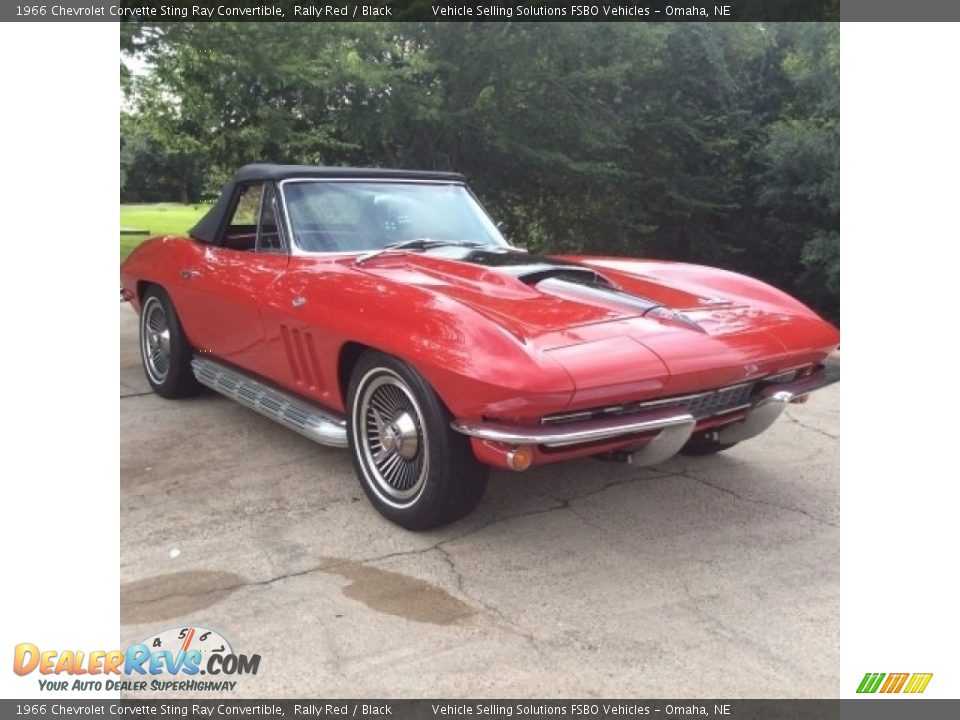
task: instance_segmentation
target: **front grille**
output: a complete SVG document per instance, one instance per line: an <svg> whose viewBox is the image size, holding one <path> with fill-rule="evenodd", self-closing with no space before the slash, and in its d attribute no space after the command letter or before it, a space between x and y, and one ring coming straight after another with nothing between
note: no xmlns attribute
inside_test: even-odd
<svg viewBox="0 0 960 720"><path fill-rule="evenodd" d="M725 413L748 406L755 384L751 382L696 394L665 398L649 401L639 401L621 405L547 416L543 418L542 424L549 425L577 422L636 414L653 409L672 408L685 410L698 419L705 418Z"/></svg>
<svg viewBox="0 0 960 720"><path fill-rule="evenodd" d="M746 405L753 388L753 382L725 388L698 396L680 405L697 418L708 417Z"/></svg>

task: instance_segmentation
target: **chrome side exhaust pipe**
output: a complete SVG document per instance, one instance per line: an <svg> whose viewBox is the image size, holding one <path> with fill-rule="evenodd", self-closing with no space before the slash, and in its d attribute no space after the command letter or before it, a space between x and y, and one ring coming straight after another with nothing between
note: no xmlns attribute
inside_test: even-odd
<svg viewBox="0 0 960 720"><path fill-rule="evenodd" d="M322 445L341 448L347 447L347 434L345 420L301 398L294 396L239 371L205 357L195 357L190 365L198 382L308 438Z"/></svg>

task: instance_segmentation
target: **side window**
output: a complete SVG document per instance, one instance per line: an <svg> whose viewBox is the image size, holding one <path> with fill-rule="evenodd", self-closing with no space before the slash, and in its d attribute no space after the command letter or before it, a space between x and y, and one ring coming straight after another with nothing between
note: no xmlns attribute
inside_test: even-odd
<svg viewBox="0 0 960 720"><path fill-rule="evenodd" d="M276 207L276 199L274 187L271 183L264 190L259 229L257 239L257 250L263 252L273 252L282 251L283 247L278 227Z"/></svg>
<svg viewBox="0 0 960 720"><path fill-rule="evenodd" d="M225 230L222 244L226 247L237 250L254 250L256 245L257 226L260 203L263 188L263 184L251 184L241 188L233 213Z"/></svg>

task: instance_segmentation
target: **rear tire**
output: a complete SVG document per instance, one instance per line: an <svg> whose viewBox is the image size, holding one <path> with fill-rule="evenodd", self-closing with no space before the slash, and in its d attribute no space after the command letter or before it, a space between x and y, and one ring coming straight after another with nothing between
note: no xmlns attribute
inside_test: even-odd
<svg viewBox="0 0 960 720"><path fill-rule="evenodd" d="M185 337L177 315L168 295L162 288L154 286L144 291L140 316L140 348L143 365L147 379L153 391L162 397L172 399L198 394L200 387L193 374L191 366L193 351Z"/></svg>
<svg viewBox="0 0 960 720"><path fill-rule="evenodd" d="M348 391L348 439L355 471L368 498L384 517L409 530L424 530L458 520L474 509L484 493L489 469L476 460L467 438L450 428L451 416L433 390L416 370L398 359L379 352L367 351L359 359L352 373Z"/></svg>

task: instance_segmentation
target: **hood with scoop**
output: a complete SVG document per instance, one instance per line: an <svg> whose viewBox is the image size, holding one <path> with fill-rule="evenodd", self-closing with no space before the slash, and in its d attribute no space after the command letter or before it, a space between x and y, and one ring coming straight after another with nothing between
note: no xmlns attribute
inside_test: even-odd
<svg viewBox="0 0 960 720"><path fill-rule="evenodd" d="M495 250L445 246L421 253L384 255L356 269L382 279L419 287L455 300L504 328L531 350L564 365L580 390L589 391L588 384L602 385L656 377L658 382L644 384L643 393L684 392L702 387L704 366L711 367L712 381L735 383L779 369L786 361L807 362L822 358L823 348L836 343L836 331L799 303L756 281L748 281L765 290L755 302L738 287L732 293L706 286L702 280L659 276L680 274L683 264L621 261L604 266L603 260L547 258L509 249ZM723 280L746 278L722 271L714 271Z"/></svg>
<svg viewBox="0 0 960 720"><path fill-rule="evenodd" d="M725 310L728 316L737 303L648 279L640 288L627 287L604 272L582 263L565 261L506 249L502 251L459 247L442 247L423 253L381 256L358 269L388 280L420 286L451 297L499 323L523 341L534 343L545 349L549 334L595 324L639 318L697 333L719 333L730 329L729 322L718 321L720 317L703 312ZM706 321L702 326L695 318Z"/></svg>

